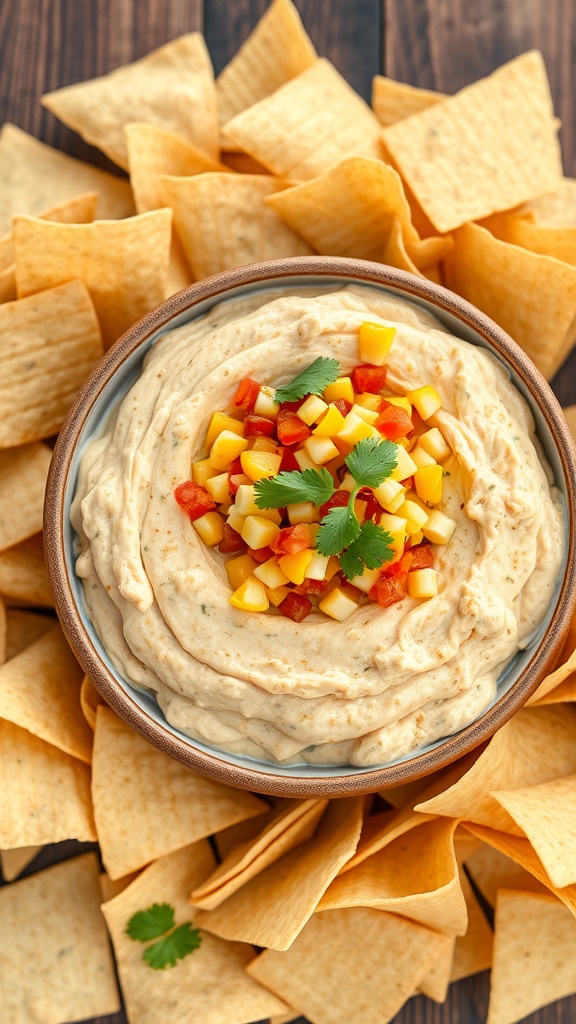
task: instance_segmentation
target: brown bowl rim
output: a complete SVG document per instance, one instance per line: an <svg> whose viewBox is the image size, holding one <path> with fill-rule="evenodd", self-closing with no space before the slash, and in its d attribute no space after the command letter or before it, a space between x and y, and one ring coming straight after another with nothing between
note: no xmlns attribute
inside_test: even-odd
<svg viewBox="0 0 576 1024"><path fill-rule="evenodd" d="M87 417L105 386L126 358L177 315L187 311L206 299L216 299L237 286L255 285L285 277L338 276L357 283L390 286L402 291L408 300L425 299L476 331L517 374L541 411L556 442L566 481L569 522L576 521L576 449L556 396L530 359L503 329L461 297L430 281L380 264L343 257L308 256L273 260L225 271L194 284L171 297L131 327L104 356L79 393L69 413L55 447L47 484L44 515L45 555L57 613L70 645L84 670L114 712L156 747L194 770L234 787L285 797L337 797L372 792L410 782L447 766L485 742L527 702L558 657L576 607L575 530L570 530L566 571L549 626L523 673L495 705L468 726L433 749L397 764L371 768L348 775L313 778L276 774L230 764L215 753L207 753L170 732L137 705L109 671L92 644L75 601L66 570L63 534L64 496L74 450Z"/></svg>

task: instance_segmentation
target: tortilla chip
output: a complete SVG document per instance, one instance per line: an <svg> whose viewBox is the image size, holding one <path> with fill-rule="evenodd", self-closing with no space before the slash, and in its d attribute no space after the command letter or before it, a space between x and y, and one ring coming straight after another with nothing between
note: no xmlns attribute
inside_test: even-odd
<svg viewBox="0 0 576 1024"><path fill-rule="evenodd" d="M378 1024L387 1024L406 1002L450 941L447 937L393 915L365 908L355 908L314 914L288 952L265 951L248 966L248 973L289 1003L315 1024L374 1024L376 1007Z"/></svg>
<svg viewBox="0 0 576 1024"><path fill-rule="evenodd" d="M54 602L46 571L43 548L42 534L37 535L0 553L0 593L9 604L15 602L34 606L53 607Z"/></svg>
<svg viewBox="0 0 576 1024"><path fill-rule="evenodd" d="M45 445L38 442L14 448L7 448L0 452L0 553L30 537L42 529L44 494L46 480L53 452ZM0 389L4 383L0 375ZM0 308L0 326L3 312ZM3 427L0 420L0 432Z"/></svg>
<svg viewBox="0 0 576 1024"><path fill-rule="evenodd" d="M0 986L4 1019L11 1024L30 1024L31 1020L55 1024L115 1013L121 1008L114 967L105 925L100 909L97 854L89 853L53 866L11 886L0 889L0 942L3 952L0 961Z"/></svg>
<svg viewBox="0 0 576 1024"><path fill-rule="evenodd" d="M516 834L521 832L515 822L491 794L495 790L510 790L528 787L576 772L576 709L539 708L521 711L496 733L470 769L456 783L434 797L416 804L417 811L448 816L472 821Z"/></svg>
<svg viewBox="0 0 576 1024"><path fill-rule="evenodd" d="M270 176L243 176L231 174L205 174L186 178L164 178L165 199L174 211L174 222L189 263L196 278L201 279L215 273L259 261L289 256L309 255L312 251L306 243L286 226L278 215L264 204L264 198L285 188L284 183L276 181Z"/></svg>
<svg viewBox="0 0 576 1024"><path fill-rule="evenodd" d="M382 158L381 125L366 103L357 95L329 62L322 57L311 67L267 97L236 116L225 125L225 134L237 148L248 153L278 176L289 179L304 180L316 177L343 158L356 154Z"/></svg>
<svg viewBox="0 0 576 1024"><path fill-rule="evenodd" d="M128 1019L139 1024L166 1024L168 1007L171 1021L195 1020L202 1024L235 1024L263 1019L286 1011L287 1006L246 975L245 966L254 957L251 947L235 943L228 943L204 933L200 947L171 969L153 972L142 958L143 948L126 934L126 925L134 913L156 903L168 903L175 908L175 919L178 924L190 920L191 912L186 896L213 870L214 859L209 843L203 840L160 859L146 869L124 890L102 908L112 938Z"/></svg>
<svg viewBox="0 0 576 1024"><path fill-rule="evenodd" d="M501 891L498 895L495 922L494 953L487 1024L512 1024L551 1002L563 998L576 992L576 959L573 954L576 943L576 921L560 903L552 897L531 893Z"/></svg>
<svg viewBox="0 0 576 1024"><path fill-rule="evenodd" d="M16 282L15 265L11 265L8 269L0 271L0 304L7 302L14 301L17 297Z"/></svg>
<svg viewBox="0 0 576 1024"><path fill-rule="evenodd" d="M227 168L184 138L154 124L138 123L126 124L125 131L131 182L138 214L161 208L164 204L160 178L165 175L188 176L210 172L226 172Z"/></svg>
<svg viewBox="0 0 576 1024"><path fill-rule="evenodd" d="M91 680L85 675L80 686L80 706L85 719L89 727L94 731L96 723L96 716L98 705L107 705L107 703L101 695Z"/></svg>
<svg viewBox="0 0 576 1024"><path fill-rule="evenodd" d="M224 152L222 156L223 165L238 173L247 174L266 175L272 173L265 167L246 153L238 152Z"/></svg>
<svg viewBox="0 0 576 1024"><path fill-rule="evenodd" d="M214 844L220 861L225 860L234 848L247 840L256 838L271 819L275 813L274 806L268 807L265 812L252 819L246 819L219 831L213 837ZM285 802L280 798L276 798L280 804ZM275 798L261 798L268 801Z"/></svg>
<svg viewBox="0 0 576 1024"><path fill-rule="evenodd" d="M65 201L50 209L39 214L40 218L61 223L91 223L95 218L98 201L98 192L88 192ZM5 269L14 265L15 255L12 234L11 232L0 239L0 268Z"/></svg>
<svg viewBox="0 0 576 1024"><path fill-rule="evenodd" d="M76 280L11 303L0 304L0 334L2 338L0 349L0 447L4 448L51 436L59 431L77 393L103 354L103 349L99 326L89 293L82 282ZM32 533L42 526L39 521Z"/></svg>
<svg viewBox="0 0 576 1024"><path fill-rule="evenodd" d="M440 102L446 98L445 94L415 87L411 85L395 81L382 75L375 75L372 82L372 108L378 119L382 125L388 126L419 113Z"/></svg>
<svg viewBox="0 0 576 1024"><path fill-rule="evenodd" d="M529 356L547 379L551 378L569 353L576 336L576 267L499 240L483 227L468 223L456 232L454 249L445 263L446 285L477 306L507 331Z"/></svg>
<svg viewBox="0 0 576 1024"><path fill-rule="evenodd" d="M34 643L56 624L56 620L51 616L24 610L9 608L7 612L7 637L6 660L13 658Z"/></svg>
<svg viewBox="0 0 576 1024"><path fill-rule="evenodd" d="M83 841L95 841L97 837L93 822L90 792L90 773L87 765L7 721L0 719L0 777L2 781L2 813L0 817L0 848L9 849L32 845L52 843L73 838Z"/></svg>
<svg viewBox="0 0 576 1024"><path fill-rule="evenodd" d="M7 619L5 606L1 596L0 599L0 667L6 661L7 655Z"/></svg>
<svg viewBox="0 0 576 1024"><path fill-rule="evenodd" d="M17 878L34 859L43 848L42 846L31 846L9 850L0 850L0 865L4 882L10 882Z"/></svg>
<svg viewBox="0 0 576 1024"><path fill-rule="evenodd" d="M95 817L104 865L112 880L125 875L174 850L179 849L236 821L258 815L266 806L256 797L201 776L154 748L115 715L108 707L101 705L97 709L93 756L93 779L92 786ZM117 814L120 806L125 809L122 815Z"/></svg>
<svg viewBox="0 0 576 1024"><path fill-rule="evenodd" d="M384 129L384 143L433 225L441 233L455 229L463 224L515 206L556 187L562 179L561 157L544 59L538 51L530 51L507 63L491 74L423 112Z"/></svg>
<svg viewBox="0 0 576 1024"><path fill-rule="evenodd" d="M236 846L217 868L213 874L191 893L190 902L196 907L206 910L212 910L267 867L294 848L312 837L317 824L325 809L328 800L286 800L277 812L273 814L257 837L248 839Z"/></svg>
<svg viewBox="0 0 576 1024"><path fill-rule="evenodd" d="M28 731L63 751L89 764L92 758L92 733L80 711L80 690L82 671L70 649L60 626L56 626L0 669L0 717Z"/></svg>
<svg viewBox="0 0 576 1024"><path fill-rule="evenodd" d="M101 872L99 878L100 887L102 895L103 902L109 902L122 892L133 882L138 875L138 872L131 873L117 880L112 880L105 872Z"/></svg>
<svg viewBox="0 0 576 1024"><path fill-rule="evenodd" d="M460 869L460 881L466 904L468 915L468 925L465 935L456 938L450 974L450 982L454 982L489 969L492 963L493 933L473 891L464 870Z"/></svg>
<svg viewBox="0 0 576 1024"><path fill-rule="evenodd" d="M84 192L98 192L96 216L100 219L117 219L132 216L135 211L131 190L127 181L74 158L47 145L8 122L0 130L0 235L11 231L12 214L26 214L38 216Z"/></svg>
<svg viewBox="0 0 576 1024"><path fill-rule="evenodd" d="M421 277L424 276L409 256L405 244L403 234L401 221L398 217L394 217L380 258L383 263L390 266L407 271Z"/></svg>
<svg viewBox="0 0 576 1024"><path fill-rule="evenodd" d="M198 926L222 937L247 942L275 949L288 949L314 912L322 896L342 865L353 853L359 838L362 820L363 797L351 797L330 802L313 838L285 855L245 885L213 911L198 911L195 916Z"/></svg>
<svg viewBox="0 0 576 1024"><path fill-rule="evenodd" d="M404 193L401 178L394 169L378 160L357 157L344 160L313 180L279 192L269 197L265 202L270 206L319 253L374 260L381 260L384 240L390 232L395 220L399 221L407 253L417 266L425 266L444 258L452 248L452 240L442 238L420 239L412 223L410 209Z"/></svg>
<svg viewBox="0 0 576 1024"><path fill-rule="evenodd" d="M105 345L109 347L134 323L164 299L168 266L171 231L171 213L164 208L120 221L96 221L88 225L58 224L29 217L15 216L13 229L16 254L16 275L19 298L63 283L74 278L81 278L89 291L99 320Z"/></svg>
<svg viewBox="0 0 576 1024"><path fill-rule="evenodd" d="M448 937L448 941L434 965L420 983L417 990L439 1004L445 1003L448 992L456 939Z"/></svg>
<svg viewBox="0 0 576 1024"><path fill-rule="evenodd" d="M546 887L539 882L535 877L513 860L493 847L483 842L466 860L466 867L475 885L483 897L491 906L495 908L498 889L512 889L525 891L546 892Z"/></svg>
<svg viewBox="0 0 576 1024"><path fill-rule="evenodd" d="M570 702L576 699L576 616L571 623L567 637L562 650L558 667L544 679L536 691L528 701L528 705L543 706L549 704Z"/></svg>
<svg viewBox="0 0 576 1024"><path fill-rule="evenodd" d="M519 210L497 214L485 219L482 223L495 237L503 241L542 255L548 256L569 264L576 265L576 227L553 227L534 223L533 215L523 213Z"/></svg>
<svg viewBox="0 0 576 1024"><path fill-rule="evenodd" d="M576 179L563 178L554 190L529 201L521 207L521 213L533 215L536 224L543 226L565 228L576 228Z"/></svg>
<svg viewBox="0 0 576 1024"><path fill-rule="evenodd" d="M216 82L219 121L222 126L242 111L270 95L283 85L315 64L316 52L303 26L297 10L291 0L274 0L252 32L228 64L219 75Z"/></svg>
<svg viewBox="0 0 576 1024"><path fill-rule="evenodd" d="M123 126L131 122L144 122L154 124L180 135L213 157L217 157L218 141L216 95L211 61L202 34L194 32L175 39L131 64L120 67L103 76L59 89L42 97L42 104L67 125L77 131L88 142L98 147L123 169L128 170L128 155Z"/></svg>
<svg viewBox="0 0 576 1024"><path fill-rule="evenodd" d="M552 884L560 888L576 883L576 774L548 782L533 787L511 791L493 792L494 797L505 808L528 839L539 857Z"/></svg>

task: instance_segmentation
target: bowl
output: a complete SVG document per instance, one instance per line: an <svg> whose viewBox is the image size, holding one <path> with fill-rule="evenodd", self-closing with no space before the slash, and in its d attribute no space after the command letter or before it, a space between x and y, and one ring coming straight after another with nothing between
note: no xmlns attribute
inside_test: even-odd
<svg viewBox="0 0 576 1024"><path fill-rule="evenodd" d="M103 358L76 399L56 444L47 487L45 510L45 539L47 562L57 611L69 642L86 673L115 712L156 747L191 768L230 785L267 794L285 796L339 796L380 790L406 783L444 767L486 741L527 701L557 660L576 605L574 554L574 525L576 521L576 451L559 405L548 385L525 354L500 327L463 299L430 281L378 264L345 258L313 256L270 261L228 271L202 281L171 297L131 328ZM505 365L514 383L529 404L537 424L537 433L566 506L563 568L547 615L527 648L517 653L500 677L496 700L476 720L455 734L436 741L392 763L371 767L294 765L288 766L220 751L182 733L167 722L152 693L140 690L118 674L95 632L86 609L82 587L75 573L74 534L69 515L81 454L89 440L98 434L107 416L138 377L144 356L162 334L203 315L222 300L285 287L343 285L351 283L374 287L430 310L453 334L489 350Z"/></svg>

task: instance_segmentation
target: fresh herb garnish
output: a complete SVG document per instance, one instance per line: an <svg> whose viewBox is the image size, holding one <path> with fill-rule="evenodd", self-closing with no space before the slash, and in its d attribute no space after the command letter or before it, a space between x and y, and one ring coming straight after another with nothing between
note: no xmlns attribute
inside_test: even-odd
<svg viewBox="0 0 576 1024"><path fill-rule="evenodd" d="M127 924L126 932L134 941L145 942L155 939L160 939L146 948L142 957L153 969L162 970L169 966L175 966L178 960L183 958L201 945L201 935L197 929L192 928L191 922L186 922L174 928L174 908L167 903L154 904L146 910L135 913Z"/></svg>
<svg viewBox="0 0 576 1024"><path fill-rule="evenodd" d="M127 934L135 941L146 942L159 937L169 930L174 927L174 908L167 903L159 904L155 903L146 910L135 913L128 923L126 930Z"/></svg>
<svg viewBox="0 0 576 1024"><path fill-rule="evenodd" d="M318 357L315 361L292 380L276 389L275 396L275 401L279 403L296 401L309 394L322 394L326 387L338 378L339 370L339 365L336 359L324 357Z"/></svg>
<svg viewBox="0 0 576 1024"><path fill-rule="evenodd" d="M281 508L287 505L309 501L320 506L331 497L335 490L332 477L327 469L323 468L319 470L307 469L300 471L285 471L273 477L259 480L255 485L255 501L257 506L262 509L271 508Z"/></svg>
<svg viewBox="0 0 576 1024"><path fill-rule="evenodd" d="M393 553L389 546L392 541L391 535L371 520L366 520L361 526L357 537L340 556L340 564L343 572L347 579L351 579L363 573L364 569L375 569L389 561Z"/></svg>

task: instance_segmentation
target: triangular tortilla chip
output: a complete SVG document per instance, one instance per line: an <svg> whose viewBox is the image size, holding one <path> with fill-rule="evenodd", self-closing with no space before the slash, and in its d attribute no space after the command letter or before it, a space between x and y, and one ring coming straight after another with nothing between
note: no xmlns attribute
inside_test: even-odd
<svg viewBox="0 0 576 1024"><path fill-rule="evenodd" d="M105 872L101 872L99 878L100 886L103 902L111 901L133 882L138 875L138 872L131 873L116 880L112 880Z"/></svg>
<svg viewBox="0 0 576 1024"><path fill-rule="evenodd" d="M164 208L120 221L98 221L85 225L53 223L30 217L15 217L13 230L16 255L16 275L19 298L79 277L89 290L100 324L105 345L109 347L134 323L164 299L171 237L171 212Z"/></svg>
<svg viewBox="0 0 576 1024"><path fill-rule="evenodd" d="M232 173L222 164L184 138L156 125L136 122L127 124L125 128L130 177L138 214L163 207L164 202L160 178L165 175L180 176L186 177L209 172Z"/></svg>
<svg viewBox="0 0 576 1024"><path fill-rule="evenodd" d="M566 228L571 227L576 227L576 179L564 177L554 190L529 201L521 207L521 213L534 215L535 223L542 226Z"/></svg>
<svg viewBox="0 0 576 1024"><path fill-rule="evenodd" d="M80 691L80 706L85 719L89 727L94 731L96 723L96 716L98 705L105 705L107 703L97 690L93 682L86 676L82 680Z"/></svg>
<svg viewBox="0 0 576 1024"><path fill-rule="evenodd" d="M15 602L34 606L53 607L54 601L45 566L42 535L36 535L0 553L0 592L9 603Z"/></svg>
<svg viewBox="0 0 576 1024"><path fill-rule="evenodd" d="M306 180L322 173L343 158L356 154L382 158L381 125L369 107L351 88L326 59L320 59L314 65L272 94L236 116L224 126L225 135L240 149L247 152L277 175L288 179Z"/></svg>
<svg viewBox="0 0 576 1024"><path fill-rule="evenodd" d="M460 872L460 880L466 904L468 916L468 925L465 935L456 938L450 974L450 982L454 982L481 972L490 968L492 961L493 933L473 891L465 872L461 867Z"/></svg>
<svg viewBox="0 0 576 1024"><path fill-rule="evenodd" d="M528 788L511 791L494 792L493 796L505 808L528 839L539 857L552 883L560 888L576 883L576 774Z"/></svg>
<svg viewBox="0 0 576 1024"><path fill-rule="evenodd" d="M42 846L32 846L8 850L0 850L0 865L4 882L10 882L17 878L34 859L43 848Z"/></svg>
<svg viewBox="0 0 576 1024"><path fill-rule="evenodd" d="M123 129L126 124L138 121L156 124L184 137L216 159L218 144L216 97L211 61L202 34L195 32L180 37L153 51L134 63L120 67L108 74L92 80L65 87L42 97L42 104L65 123L80 133L84 139L99 148L123 169L128 170L128 158Z"/></svg>
<svg viewBox="0 0 576 1024"><path fill-rule="evenodd" d="M6 609L2 599L0 596L0 667L7 659L7 622Z"/></svg>
<svg viewBox="0 0 576 1024"><path fill-rule="evenodd" d="M490 906L495 908L498 889L515 889L524 891L547 892L546 887L539 882L535 877L513 860L485 842L481 842L479 846L466 860L466 869L469 873L476 887Z"/></svg>
<svg viewBox="0 0 576 1024"><path fill-rule="evenodd" d="M179 849L236 821L255 816L267 807L251 794L227 786L199 775L155 748L123 722L106 706L100 705L97 710L94 741L92 790L95 816L104 865L112 879L123 876L174 850ZM126 808L123 815L118 815L118 805Z"/></svg>
<svg viewBox="0 0 576 1024"><path fill-rule="evenodd" d="M495 215L483 221L482 226L488 229L496 238L538 254L545 255L576 266L576 227L542 225L534 222L533 215L523 214L519 210Z"/></svg>
<svg viewBox="0 0 576 1024"><path fill-rule="evenodd" d="M60 223L91 223L95 218L98 201L98 192L88 192L62 202L54 207L39 214L39 218ZM15 255L12 234L11 232L0 239L0 269L4 270L14 265Z"/></svg>
<svg viewBox="0 0 576 1024"><path fill-rule="evenodd" d="M536 691L528 701L528 705L543 706L547 704L569 702L576 699L576 616L571 623L560 657L558 667L544 679Z"/></svg>
<svg viewBox="0 0 576 1024"><path fill-rule="evenodd" d="M388 126L420 112L433 106L445 99L445 94L415 87L411 85L395 81L382 75L375 75L372 82L372 107L376 115L383 126Z"/></svg>
<svg viewBox="0 0 576 1024"><path fill-rule="evenodd" d="M46 445L37 442L19 447L6 448L0 451L0 553L37 533L42 527L45 484L53 452ZM0 331L3 311L0 307ZM0 393L4 383L0 376ZM0 369L2 361L0 348ZM2 428L0 423L0 437Z"/></svg>
<svg viewBox="0 0 576 1024"><path fill-rule="evenodd" d="M454 954L456 938L447 937L448 941L434 965L420 983L417 990L439 1004L444 1003L447 997Z"/></svg>
<svg viewBox="0 0 576 1024"><path fill-rule="evenodd" d="M201 946L171 969L154 972L142 958L143 948L126 934L126 926L133 914L155 903L167 903L174 907L177 924L190 920L192 913L186 897L213 869L214 859L209 843L203 840L181 850L161 858L145 870L117 896L102 907L114 946L119 975L129 1020L142 1024L167 1024L167 1008L172 1021L189 1021L192 1017L200 1024L233 1024L258 1020L285 1012L286 1006L246 974L245 967L253 957L253 948L237 943L227 943L209 934L202 934Z"/></svg>

